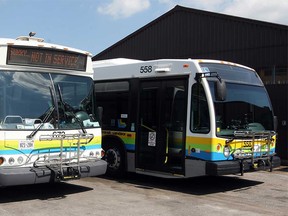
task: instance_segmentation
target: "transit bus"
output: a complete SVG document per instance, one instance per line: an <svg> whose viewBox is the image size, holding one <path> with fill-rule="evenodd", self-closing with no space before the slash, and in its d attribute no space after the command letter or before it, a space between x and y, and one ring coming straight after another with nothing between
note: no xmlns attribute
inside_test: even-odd
<svg viewBox="0 0 288 216"><path fill-rule="evenodd" d="M67 47L54 44L45 43L43 39L34 37L30 33L30 37L21 36L16 39L0 38L0 172L0 187L7 186L56 182L104 174L108 164L102 159L103 153L101 146L101 131L95 106L95 99L93 95L93 73L92 62L90 53Z"/></svg>
<svg viewBox="0 0 288 216"><path fill-rule="evenodd" d="M256 72L252 69L241 65L223 61L209 60L175 59L144 61L118 58L93 62L95 89L97 105L103 107L102 126L103 131L102 146L106 153L105 159L108 163L107 174L114 176L122 176L126 171L162 177L180 177L185 178L209 175L220 175L237 174L241 175L245 172L262 169L271 170L280 165L280 158L275 154L276 140L276 128L277 120L274 116L269 97L262 82Z"/></svg>

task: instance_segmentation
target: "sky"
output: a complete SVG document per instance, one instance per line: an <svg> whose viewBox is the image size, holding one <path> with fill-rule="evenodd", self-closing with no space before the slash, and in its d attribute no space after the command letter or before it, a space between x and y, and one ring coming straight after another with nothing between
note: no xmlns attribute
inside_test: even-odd
<svg viewBox="0 0 288 216"><path fill-rule="evenodd" d="M29 32L36 32L36 37L44 38L46 42L53 43L76 48L88 51L95 55L106 49L125 37L172 9L177 5L208 11L236 16L285 25L288 25L288 0L0 0L0 38L16 38L19 36L28 36Z"/></svg>

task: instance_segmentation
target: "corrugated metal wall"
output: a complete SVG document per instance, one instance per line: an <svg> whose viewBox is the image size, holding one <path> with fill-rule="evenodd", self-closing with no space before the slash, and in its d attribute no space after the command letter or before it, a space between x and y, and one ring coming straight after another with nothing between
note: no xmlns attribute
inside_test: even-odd
<svg viewBox="0 0 288 216"><path fill-rule="evenodd" d="M288 106L288 85L277 85L277 89L275 85L266 85L266 87L272 102L274 111L276 114L278 119L277 142L277 153L283 161L282 162L286 164L288 164L288 145L287 141L288 131L288 112L287 114Z"/></svg>
<svg viewBox="0 0 288 216"><path fill-rule="evenodd" d="M280 25L263 22L240 18L176 6L175 8L132 34L95 56L93 60L124 57L125 58L134 58L143 60L165 58L210 58L231 61L239 63L255 68L260 68L275 65L283 65L287 66L287 41L288 37L287 32L287 26Z"/></svg>

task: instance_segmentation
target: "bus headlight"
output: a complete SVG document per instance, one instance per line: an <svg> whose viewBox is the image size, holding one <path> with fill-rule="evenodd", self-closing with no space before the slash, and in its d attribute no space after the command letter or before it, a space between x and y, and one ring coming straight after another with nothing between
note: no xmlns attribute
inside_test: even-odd
<svg viewBox="0 0 288 216"><path fill-rule="evenodd" d="M228 158L230 155L230 147L229 146L225 146L224 149L223 153L226 158Z"/></svg>
<svg viewBox="0 0 288 216"><path fill-rule="evenodd" d="M13 157L10 157L8 161L9 164L12 165L14 164L15 160Z"/></svg>
<svg viewBox="0 0 288 216"><path fill-rule="evenodd" d="M98 157L100 156L100 152L98 150L96 153L97 158Z"/></svg>

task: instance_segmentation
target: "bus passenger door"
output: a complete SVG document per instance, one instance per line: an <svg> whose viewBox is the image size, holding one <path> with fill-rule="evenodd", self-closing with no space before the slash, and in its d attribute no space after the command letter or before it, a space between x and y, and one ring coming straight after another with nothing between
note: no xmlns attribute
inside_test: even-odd
<svg viewBox="0 0 288 216"><path fill-rule="evenodd" d="M177 80L173 79L173 81L166 80L156 81L143 81L140 85L140 94L138 122L138 137L136 167L142 169L167 172L181 174L184 172L185 135L187 98L187 89L185 80Z"/></svg>

